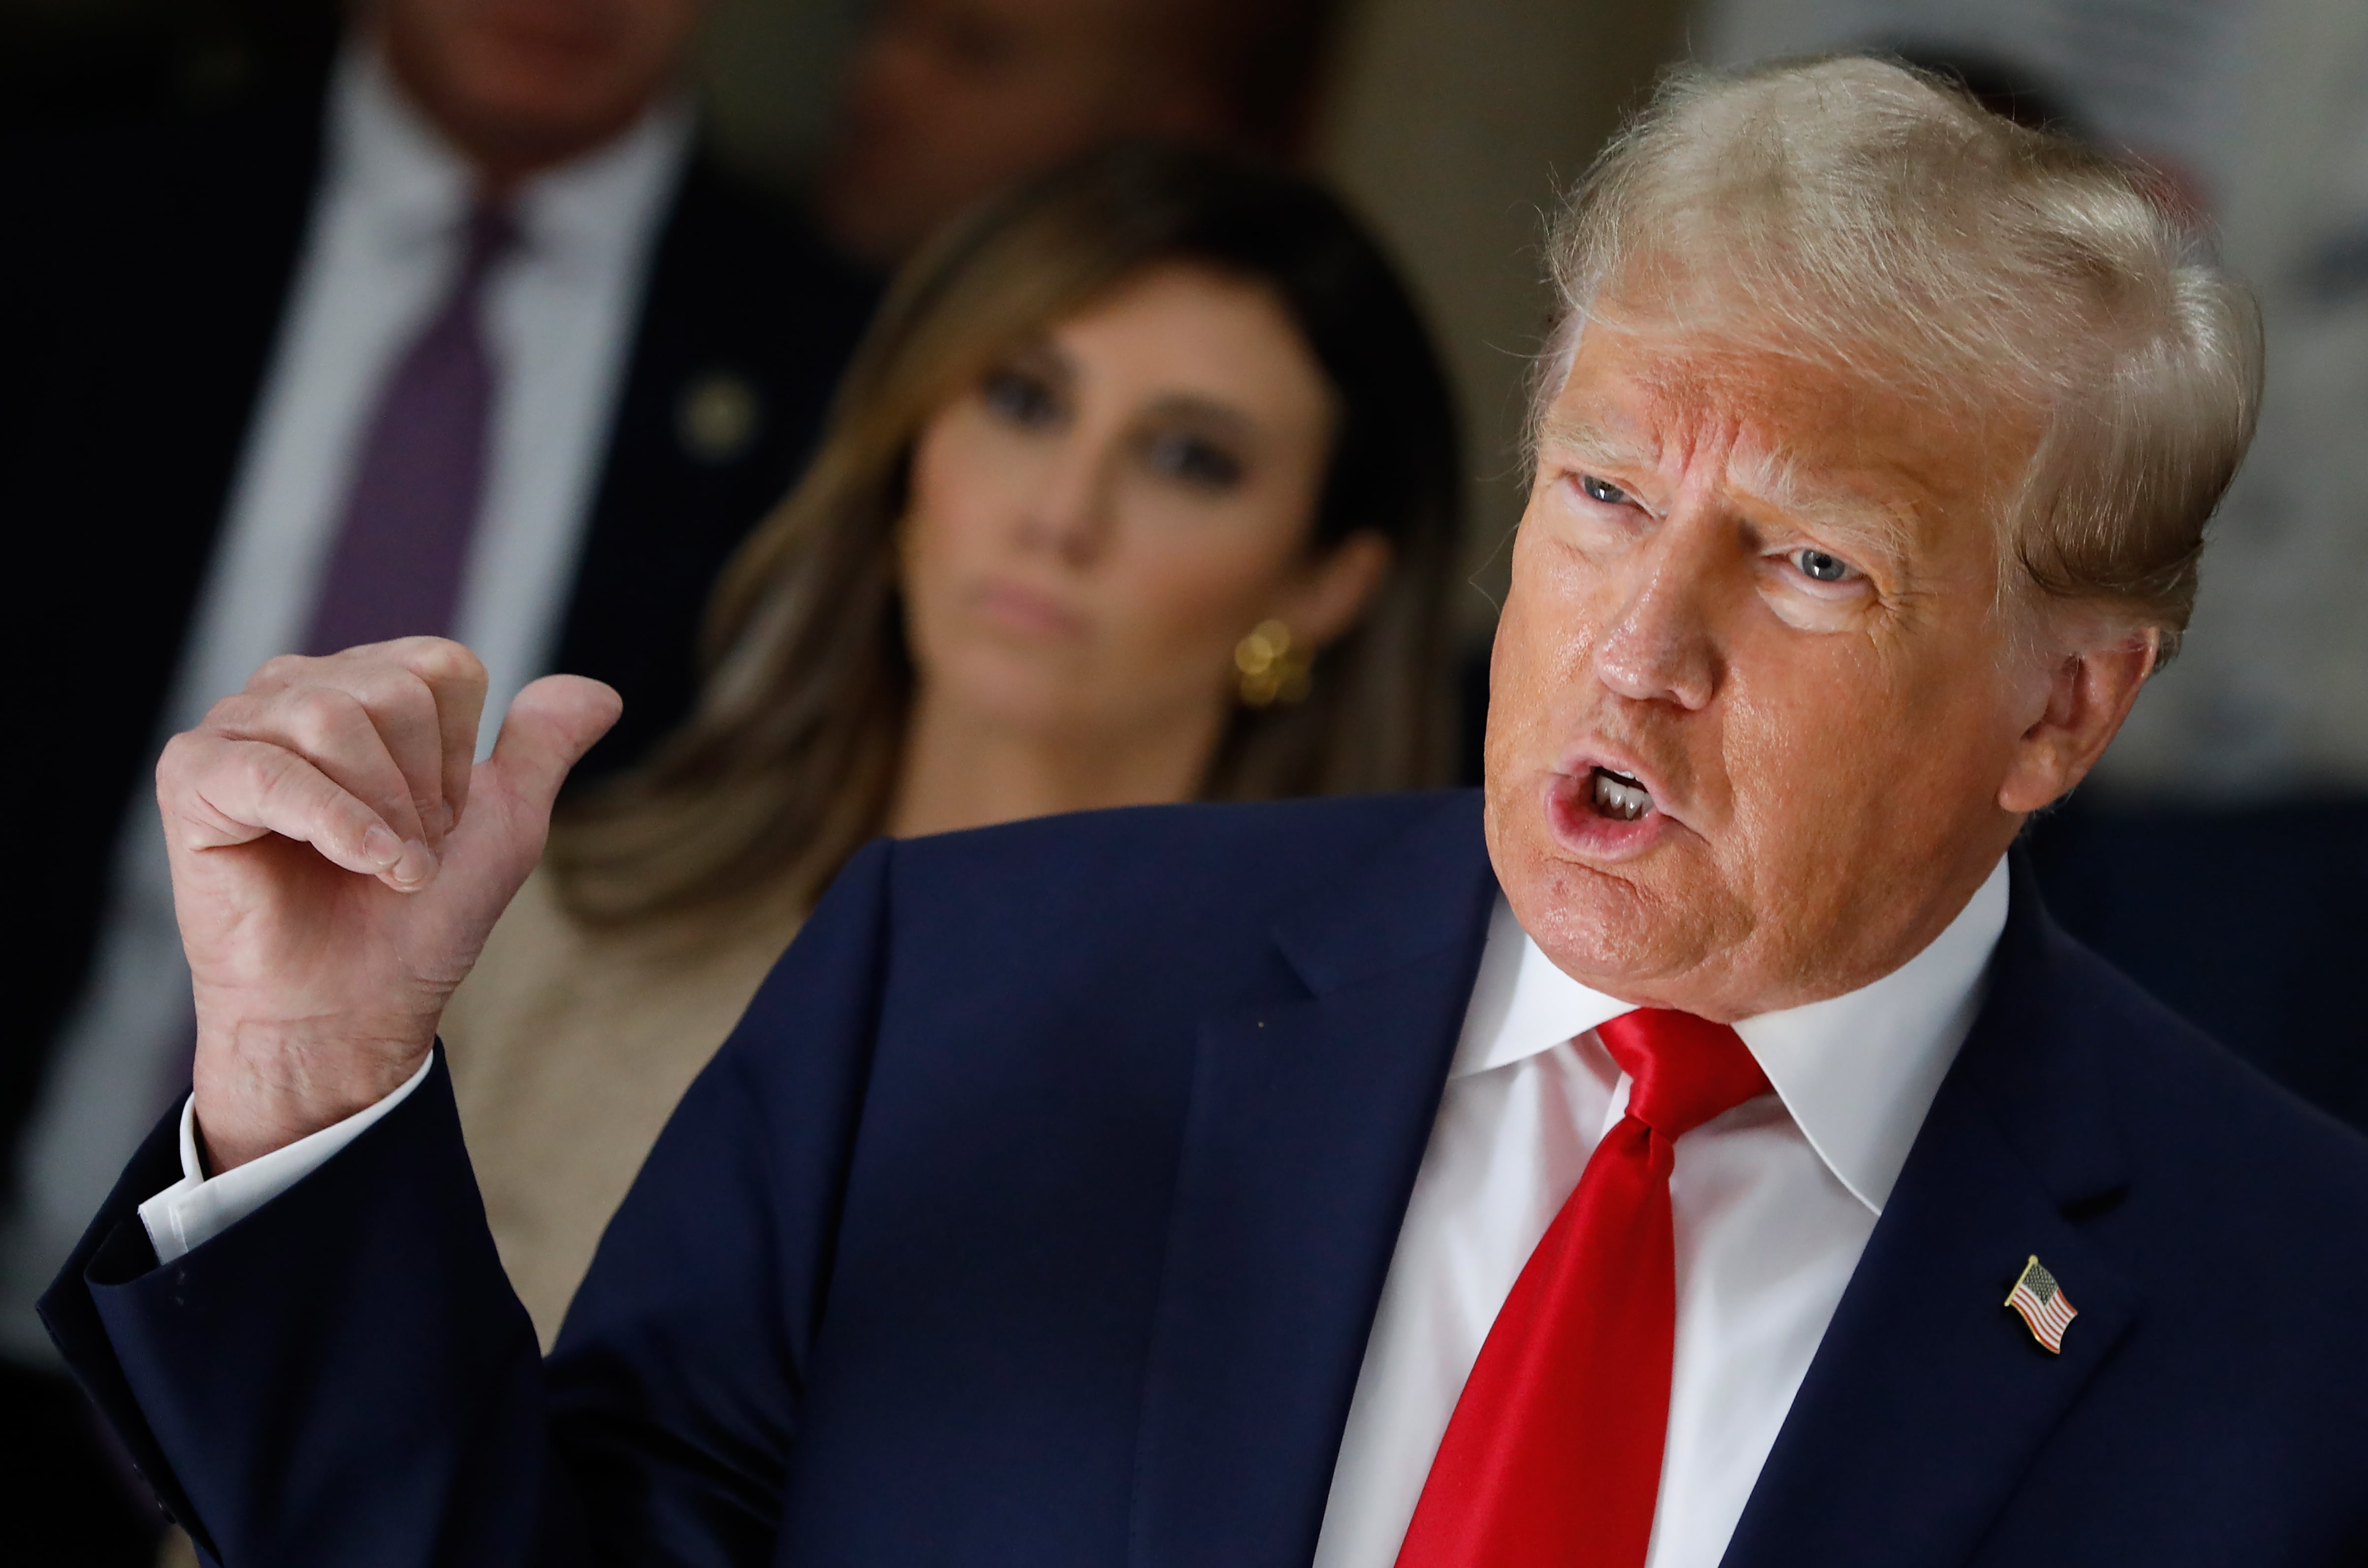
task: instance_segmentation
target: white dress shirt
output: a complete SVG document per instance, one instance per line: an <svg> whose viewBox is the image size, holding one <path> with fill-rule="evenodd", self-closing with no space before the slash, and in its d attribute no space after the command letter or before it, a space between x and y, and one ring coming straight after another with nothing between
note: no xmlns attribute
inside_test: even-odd
<svg viewBox="0 0 2368 1568"><path fill-rule="evenodd" d="M1978 1010L1988 960L2006 922L2008 870L2002 861L1949 927L1917 957L1879 982L1839 997L1739 1022L1736 1028L1776 1089L1679 1138L1671 1182L1676 1248L1677 1316L1671 1410L1647 1568L1713 1568L1720 1559L1928 1108ZM1437 1120L1416 1178L1348 1419L1315 1557L1316 1568L1392 1568L1454 1405L1500 1306L1603 1135L1623 1115L1630 1084L1592 1031L1631 1006L1590 990L1559 971L1499 903Z"/></svg>
<svg viewBox="0 0 2368 1568"><path fill-rule="evenodd" d="M225 517L155 742L192 726L270 656L295 650L309 626L369 416L393 364L450 288L474 186L470 166L402 95L376 52L356 46L339 62L327 97L322 179ZM464 568L454 632L483 658L491 677L481 752L512 696L548 667L588 519L636 328L647 265L688 153L690 115L669 101L604 147L523 184L514 200L520 242L488 279L484 324L495 378L483 507ZM194 1026L160 825L151 794L139 790L122 828L90 980L67 1018L20 1148L17 1203L0 1244L0 1353L35 1360L51 1354L30 1307L170 1096Z"/></svg>
<svg viewBox="0 0 2368 1568"><path fill-rule="evenodd" d="M1881 981L1839 997L1739 1022L1736 1028L1775 1089L1679 1139L1671 1184L1676 1247L1677 1323L1668 1444L1646 1568L1715 1568L1930 1104L1980 1006L1987 966L2007 918L2009 871L2002 860L1952 923L1916 958ZM1391 1568L1454 1405L1496 1314L1601 1136L1624 1113L1629 1084L1592 1031L1631 1006L1577 983L1555 969L1499 900L1441 1105L1402 1225L1339 1450L1315 1560L1316 1568ZM204 1177L188 1106L182 1123L183 1177L139 1210L160 1261L177 1259L313 1172L419 1085L426 1063L404 1085L358 1115L217 1178Z"/></svg>

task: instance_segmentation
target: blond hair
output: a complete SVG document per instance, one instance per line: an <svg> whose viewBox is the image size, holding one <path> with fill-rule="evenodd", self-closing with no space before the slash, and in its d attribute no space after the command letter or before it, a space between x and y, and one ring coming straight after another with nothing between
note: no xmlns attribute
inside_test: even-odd
<svg viewBox="0 0 2368 1568"><path fill-rule="evenodd" d="M2192 615L2205 526L2252 437L2262 378L2259 314L2245 286L2210 262L2133 168L2074 141L1991 114L1958 85L1892 62L1847 56L1732 72L1677 70L1597 160L1554 223L1549 248L1561 319L1538 369L1540 406L1557 392L1585 322L1606 323L1638 292L1658 320L1751 350L1809 357L1937 407L1979 415L2005 410L2035 419L2040 437L2002 512L2001 595L2101 604L2135 627L2156 630L2167 660Z"/></svg>

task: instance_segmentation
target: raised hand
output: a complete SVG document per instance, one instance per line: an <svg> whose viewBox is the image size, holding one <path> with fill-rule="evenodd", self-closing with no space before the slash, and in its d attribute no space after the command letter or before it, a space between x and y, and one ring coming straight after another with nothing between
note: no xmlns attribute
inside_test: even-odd
<svg viewBox="0 0 2368 1568"><path fill-rule="evenodd" d="M198 1024L196 1115L211 1169L223 1171L342 1119L399 1086L429 1051L445 1001L473 964L495 922L541 856L553 797L570 767L616 720L621 704L610 687L576 676L548 676L530 685L514 701L490 759L472 767L486 674L468 649L446 640L416 637L317 658L277 658L165 748L157 775L179 923L194 981Z"/></svg>

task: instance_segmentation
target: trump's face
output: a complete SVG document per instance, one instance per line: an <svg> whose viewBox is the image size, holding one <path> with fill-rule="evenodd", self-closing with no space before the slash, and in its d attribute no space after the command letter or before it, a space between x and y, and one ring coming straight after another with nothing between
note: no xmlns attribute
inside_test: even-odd
<svg viewBox="0 0 2368 1568"><path fill-rule="evenodd" d="M1488 844L1501 883L1521 924L1567 973L1622 998L1730 1019L1843 993L1896 969L1947 925L2009 844L2023 814L2077 779L2127 706L2044 638L2012 637L1999 600L1995 510L2032 449L2035 425L1942 416L1793 356L1698 352L1674 329L1585 332L1565 382L1543 414L1534 485L1514 551L1512 585L1495 644L1486 754Z"/></svg>

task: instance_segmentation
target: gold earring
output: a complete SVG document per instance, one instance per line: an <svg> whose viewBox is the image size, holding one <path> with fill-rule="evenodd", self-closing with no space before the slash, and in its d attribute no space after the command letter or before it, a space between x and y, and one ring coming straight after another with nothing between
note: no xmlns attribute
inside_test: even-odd
<svg viewBox="0 0 2368 1568"><path fill-rule="evenodd" d="M1278 702L1295 703L1304 699L1312 687L1310 654L1294 648L1289 626L1278 619L1269 619L1261 623L1237 643L1235 653L1237 692L1243 705L1259 710Z"/></svg>

